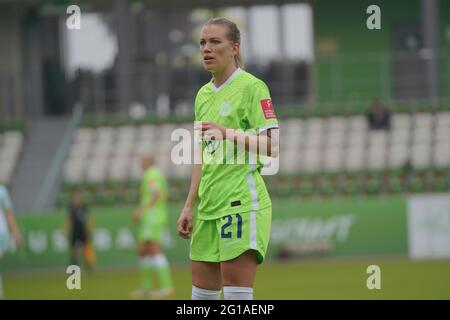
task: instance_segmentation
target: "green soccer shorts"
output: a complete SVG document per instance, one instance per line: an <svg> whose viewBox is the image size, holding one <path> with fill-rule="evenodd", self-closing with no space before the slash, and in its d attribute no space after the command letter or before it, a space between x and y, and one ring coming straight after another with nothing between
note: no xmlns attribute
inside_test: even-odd
<svg viewBox="0 0 450 320"><path fill-rule="evenodd" d="M257 259L259 264L264 261L269 241L271 224L272 207L268 207L257 211L230 214L218 219L210 220L196 220L194 224L191 240L190 255L190 259L194 261L215 262L221 262L233 259L245 252L252 249L257 251Z"/></svg>

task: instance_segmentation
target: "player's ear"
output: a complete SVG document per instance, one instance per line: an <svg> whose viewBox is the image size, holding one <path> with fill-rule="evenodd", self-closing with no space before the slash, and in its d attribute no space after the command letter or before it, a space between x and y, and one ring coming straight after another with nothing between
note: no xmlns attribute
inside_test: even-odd
<svg viewBox="0 0 450 320"><path fill-rule="evenodd" d="M235 55L238 55L240 50L240 43L237 42L233 44L233 47Z"/></svg>

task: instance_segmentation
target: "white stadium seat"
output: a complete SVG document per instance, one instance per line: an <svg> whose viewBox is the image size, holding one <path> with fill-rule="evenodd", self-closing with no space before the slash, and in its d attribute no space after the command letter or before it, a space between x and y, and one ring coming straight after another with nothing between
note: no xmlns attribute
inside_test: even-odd
<svg viewBox="0 0 450 320"><path fill-rule="evenodd" d="M306 135L315 134L321 134L324 128L324 120L321 118L312 118L305 120L306 134Z"/></svg>
<svg viewBox="0 0 450 320"><path fill-rule="evenodd" d="M171 137L172 133L177 127L177 126L170 124L165 124L157 127L157 138L159 143L162 144L168 143L171 141Z"/></svg>
<svg viewBox="0 0 450 320"><path fill-rule="evenodd" d="M386 147L388 140L388 133L385 131L371 131L368 136L368 143L370 148L374 147L378 148L382 148Z"/></svg>
<svg viewBox="0 0 450 320"><path fill-rule="evenodd" d="M116 129L111 127L100 127L96 129L98 130L97 131L95 139L98 141L111 141L117 137L115 137L116 133Z"/></svg>
<svg viewBox="0 0 450 320"><path fill-rule="evenodd" d="M115 161L112 160L110 166L108 166L107 171L107 175L109 179L113 181L117 181L121 182L128 181L129 179L131 168L131 164L128 159L129 158L121 158L117 159L114 159Z"/></svg>
<svg viewBox="0 0 450 320"><path fill-rule="evenodd" d="M414 168L418 168L419 169L428 167L431 163L431 158L430 154L431 150L430 144L419 144L417 145L413 145L411 151L411 161Z"/></svg>
<svg viewBox="0 0 450 320"><path fill-rule="evenodd" d="M128 156L133 153L135 149L134 145L134 141L130 141L120 140L115 144L111 146L111 150L110 151L112 156L115 157L124 157Z"/></svg>
<svg viewBox="0 0 450 320"><path fill-rule="evenodd" d="M347 119L344 117L331 117L325 121L325 130L330 131L334 131L332 132L338 131L342 131L346 130L347 126Z"/></svg>
<svg viewBox="0 0 450 320"><path fill-rule="evenodd" d="M107 160L107 158L92 158L89 163L87 169L86 176L86 180L92 182L103 182L106 180L107 174L107 168L109 164Z"/></svg>
<svg viewBox="0 0 450 320"><path fill-rule="evenodd" d="M429 113L418 113L414 115L414 128L416 128L425 129L425 128L429 129L432 127L433 123L433 114Z"/></svg>
<svg viewBox="0 0 450 320"><path fill-rule="evenodd" d="M449 125L443 124L437 126L434 132L434 136L433 140L436 142L449 142L450 144L450 123Z"/></svg>
<svg viewBox="0 0 450 320"><path fill-rule="evenodd" d="M89 143L93 141L95 137L96 133L94 129L88 128L79 128L75 133L74 142L77 143L83 143L81 142Z"/></svg>
<svg viewBox="0 0 450 320"><path fill-rule="evenodd" d="M138 140L151 140L156 138L156 133L157 131L156 126L152 125L142 125L138 130Z"/></svg>
<svg viewBox="0 0 450 320"><path fill-rule="evenodd" d="M393 169L402 167L408 161L410 156L409 153L409 148L408 144L404 143L396 143L390 145L388 156L388 164L389 168L393 168Z"/></svg>
<svg viewBox="0 0 450 320"><path fill-rule="evenodd" d="M424 126L422 127L416 127L413 131L413 136L412 143L415 144L430 144L432 140L432 129L433 128Z"/></svg>
<svg viewBox="0 0 450 320"><path fill-rule="evenodd" d="M347 118L348 129L351 131L356 131L360 132L362 131L366 131L368 127L367 124L367 119L363 116L351 116Z"/></svg>
<svg viewBox="0 0 450 320"><path fill-rule="evenodd" d="M385 146L377 145L373 145L373 146L367 149L367 167L372 170L377 170L384 169L386 166L386 150Z"/></svg>
<svg viewBox="0 0 450 320"><path fill-rule="evenodd" d="M134 153L137 157L138 156L144 153L148 153L155 154L157 153L157 148L156 150L157 144L154 140L150 140L146 141L140 140L136 146L135 144Z"/></svg>
<svg viewBox="0 0 450 320"><path fill-rule="evenodd" d="M132 141L136 139L137 133L137 128L136 128L133 126L122 126L118 128L117 135L117 140L120 141Z"/></svg>
<svg viewBox="0 0 450 320"><path fill-rule="evenodd" d="M323 160L323 167L325 171L333 172L341 170L343 167L343 148L338 146L334 146L324 150L323 155L324 155Z"/></svg>
<svg viewBox="0 0 450 320"><path fill-rule="evenodd" d="M310 148L319 148L323 143L323 136L322 131L311 131L306 134L304 142L304 147L309 149Z"/></svg>
<svg viewBox="0 0 450 320"><path fill-rule="evenodd" d="M279 169L281 173L292 173L297 172L300 170L299 153L295 151L291 150L288 150L280 155L279 161L280 161L279 165Z"/></svg>
<svg viewBox="0 0 450 320"><path fill-rule="evenodd" d="M389 134L389 139L390 144L394 145L401 144L408 144L411 138L410 130L400 127L401 128L392 129Z"/></svg>
<svg viewBox="0 0 450 320"><path fill-rule="evenodd" d="M344 167L346 170L353 171L361 170L365 169L365 150L366 149L361 146L353 146L346 149L344 149Z"/></svg>
<svg viewBox="0 0 450 320"><path fill-rule="evenodd" d="M362 148L366 145L367 141L367 137L366 132L362 131L350 131L347 133L346 140L346 144L348 148L358 147Z"/></svg>
<svg viewBox="0 0 450 320"><path fill-rule="evenodd" d="M281 135L285 134L288 135L300 135L302 132L305 126L305 121L298 119L291 119L287 120L279 121L279 125L281 129L280 132Z"/></svg>
<svg viewBox="0 0 450 320"><path fill-rule="evenodd" d="M346 132L342 130L343 131L328 131L324 137L324 138L323 142L325 146L327 146L342 147L345 143L346 136Z"/></svg>
<svg viewBox="0 0 450 320"><path fill-rule="evenodd" d="M85 158L89 156L91 152L91 145L90 143L82 142L83 143L78 143L72 144L72 146L69 153L69 158Z"/></svg>
<svg viewBox="0 0 450 320"><path fill-rule="evenodd" d="M300 157L300 165L301 171L306 172L313 173L318 172L321 168L321 149L317 148L304 148L301 150ZM279 162L283 161L281 157Z"/></svg>
<svg viewBox="0 0 450 320"><path fill-rule="evenodd" d="M439 143L435 145L434 144L433 155L433 165L440 167L445 167L450 165L450 142L446 142L442 143Z"/></svg>
<svg viewBox="0 0 450 320"><path fill-rule="evenodd" d="M401 128L405 130L409 130L411 126L412 120L411 116L408 114L393 114L391 120L391 124L392 128L396 129L397 128Z"/></svg>
<svg viewBox="0 0 450 320"><path fill-rule="evenodd" d="M282 151L292 150L293 151L298 151L301 147L304 141L301 137L293 134L284 137L280 143L280 147Z"/></svg>
<svg viewBox="0 0 450 320"><path fill-rule="evenodd" d="M445 127L449 127L450 125L450 112L440 112L436 114L436 126L438 127L442 126Z"/></svg>
<svg viewBox="0 0 450 320"><path fill-rule="evenodd" d="M191 176L192 170L192 166L187 164L181 164L179 165L173 165L173 176L179 178L188 178Z"/></svg>
<svg viewBox="0 0 450 320"><path fill-rule="evenodd" d="M140 166L139 159L138 157L135 157L131 158L131 163L130 170L131 168L130 175L131 179L136 180L140 180L142 177L142 170Z"/></svg>
<svg viewBox="0 0 450 320"><path fill-rule="evenodd" d="M73 159L69 161L68 160L65 164L64 171L64 176L66 181L74 183L78 183L83 181L85 169L86 169L87 161L77 159Z"/></svg>
<svg viewBox="0 0 450 320"><path fill-rule="evenodd" d="M92 156L95 157L105 156L105 157L110 155L113 149L113 142L108 140L98 140L92 147Z"/></svg>

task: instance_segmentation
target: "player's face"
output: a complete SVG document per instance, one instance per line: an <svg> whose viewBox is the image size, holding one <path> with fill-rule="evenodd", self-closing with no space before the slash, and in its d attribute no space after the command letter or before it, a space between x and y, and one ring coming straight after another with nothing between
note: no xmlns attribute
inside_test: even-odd
<svg viewBox="0 0 450 320"><path fill-rule="evenodd" d="M148 165L145 157L141 157L140 160L140 166L142 170L145 170L146 169Z"/></svg>
<svg viewBox="0 0 450 320"><path fill-rule="evenodd" d="M150 166L152 165L153 161L147 156L141 156L140 161L140 163L141 169L145 170Z"/></svg>
<svg viewBox="0 0 450 320"><path fill-rule="evenodd" d="M74 204L79 205L82 203L82 196L81 192L77 191L73 194L73 200Z"/></svg>
<svg viewBox="0 0 450 320"><path fill-rule="evenodd" d="M225 70L230 63L234 64L234 57L238 52L239 44L233 44L227 37L228 28L226 26L216 25L207 25L202 28L200 40L200 53L201 51L203 65L205 69L213 73Z"/></svg>

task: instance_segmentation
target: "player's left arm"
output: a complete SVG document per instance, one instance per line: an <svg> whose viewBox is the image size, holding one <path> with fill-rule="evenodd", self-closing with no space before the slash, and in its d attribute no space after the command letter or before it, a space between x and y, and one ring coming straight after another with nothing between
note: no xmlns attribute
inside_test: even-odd
<svg viewBox="0 0 450 320"><path fill-rule="evenodd" d="M19 245L22 241L22 236L20 230L16 221L14 213L12 209L10 208L8 209L6 209L6 216L9 227L16 243L16 245Z"/></svg>
<svg viewBox="0 0 450 320"><path fill-rule="evenodd" d="M162 194L155 180L153 179L148 179L147 182L151 195L151 198L148 204L139 207L141 212L145 212L154 207L156 204L160 199L162 195Z"/></svg>
<svg viewBox="0 0 450 320"><path fill-rule="evenodd" d="M218 124L211 122L201 122L201 128L204 138L214 140L218 140L227 139L234 142L238 146L250 152L265 156L273 157L277 157L279 153L279 128L269 128L257 134L246 133L239 130L226 128Z"/></svg>
<svg viewBox="0 0 450 320"><path fill-rule="evenodd" d="M150 201L149 204L149 208L151 208L155 206L161 198L162 197L162 193L158 185L155 180L152 179L148 181L149 187L149 188L151 191L152 196Z"/></svg>

